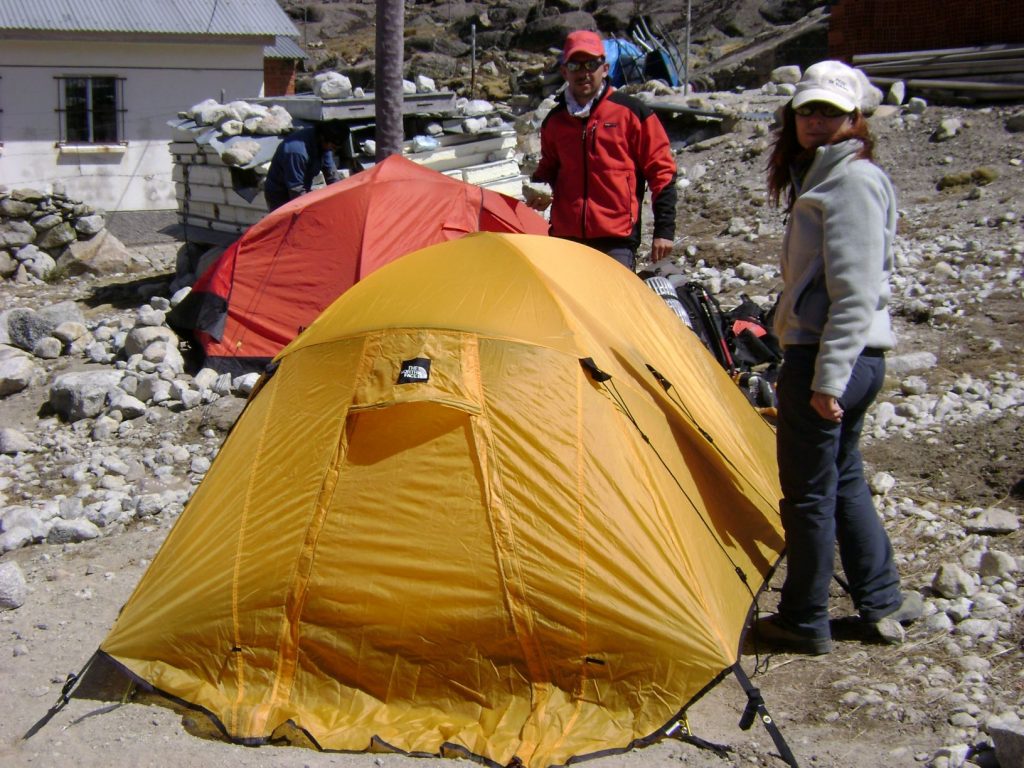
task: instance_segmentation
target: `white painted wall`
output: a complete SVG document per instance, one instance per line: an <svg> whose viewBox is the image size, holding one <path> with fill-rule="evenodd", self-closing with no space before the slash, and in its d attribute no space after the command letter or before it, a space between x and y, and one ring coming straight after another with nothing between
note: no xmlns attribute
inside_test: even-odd
<svg viewBox="0 0 1024 768"><path fill-rule="evenodd" d="M6 40L0 42L0 183L10 188L22 187L49 190L56 181L63 184L68 195L105 210L159 210L176 208L171 156L168 149L172 129L166 124L180 112L207 98L230 100L259 97L263 87L263 40L256 42L139 43L118 41ZM124 92L126 147L107 147L85 151L55 146L59 136L58 77L75 75L125 77Z"/></svg>

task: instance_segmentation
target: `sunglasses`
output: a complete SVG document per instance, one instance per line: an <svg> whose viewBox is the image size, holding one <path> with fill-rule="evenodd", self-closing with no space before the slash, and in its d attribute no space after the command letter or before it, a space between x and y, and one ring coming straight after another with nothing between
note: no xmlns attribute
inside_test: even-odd
<svg viewBox="0 0 1024 768"><path fill-rule="evenodd" d="M794 108L794 112L801 117L809 117L818 114L826 118L835 118L848 115L849 113L834 105L823 102L811 102L798 107Z"/></svg>
<svg viewBox="0 0 1024 768"><path fill-rule="evenodd" d="M585 70L590 73L597 71L605 63L605 59L603 57L582 61L570 61L565 64L566 69L570 72L577 72L581 70Z"/></svg>

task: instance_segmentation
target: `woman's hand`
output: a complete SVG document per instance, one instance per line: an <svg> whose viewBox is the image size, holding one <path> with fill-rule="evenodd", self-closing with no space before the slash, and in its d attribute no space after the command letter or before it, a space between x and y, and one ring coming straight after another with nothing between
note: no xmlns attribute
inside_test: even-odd
<svg viewBox="0 0 1024 768"><path fill-rule="evenodd" d="M812 407L823 419L837 423L841 422L844 412L837 399L833 396L813 391L810 402Z"/></svg>

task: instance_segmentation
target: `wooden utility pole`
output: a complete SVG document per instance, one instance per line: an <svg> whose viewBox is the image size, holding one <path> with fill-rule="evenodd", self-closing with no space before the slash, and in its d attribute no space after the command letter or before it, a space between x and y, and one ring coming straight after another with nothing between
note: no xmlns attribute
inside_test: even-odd
<svg viewBox="0 0 1024 768"><path fill-rule="evenodd" d="M375 81L376 161L380 161L391 155L400 153L404 135L402 112L404 97L402 84L404 56L404 0L376 0Z"/></svg>

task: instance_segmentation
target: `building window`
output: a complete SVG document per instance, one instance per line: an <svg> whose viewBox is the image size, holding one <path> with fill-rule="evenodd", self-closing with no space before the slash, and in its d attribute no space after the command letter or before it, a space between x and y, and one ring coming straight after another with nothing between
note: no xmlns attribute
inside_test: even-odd
<svg viewBox="0 0 1024 768"><path fill-rule="evenodd" d="M69 76L57 78L58 88L59 144L126 144L124 128L124 79L104 76Z"/></svg>

